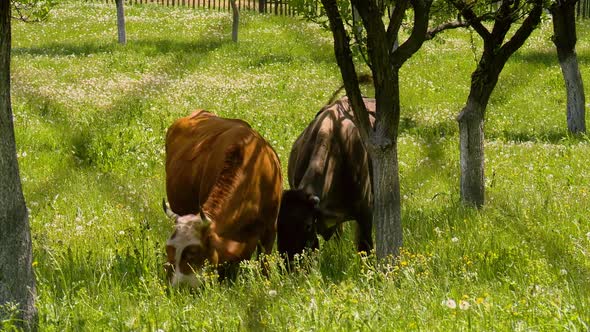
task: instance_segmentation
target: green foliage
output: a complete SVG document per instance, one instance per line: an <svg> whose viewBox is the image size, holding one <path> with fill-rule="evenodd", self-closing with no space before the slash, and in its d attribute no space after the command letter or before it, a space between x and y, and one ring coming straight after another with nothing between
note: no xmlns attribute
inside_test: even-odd
<svg viewBox="0 0 590 332"><path fill-rule="evenodd" d="M146 5L126 7L129 43L124 47L117 46L114 5L65 1L54 8L55 15L36 25L15 22L13 32L12 92L20 170L32 228L40 321L42 331L317 330L326 331L471 330L587 330L590 323L590 222L587 211L590 204L590 140L568 136L565 120L565 89L550 37L550 22L546 22L508 62L488 106L486 129L487 205L479 212L460 206L458 188L458 132L455 117L466 100L474 61L471 47L481 53L481 41L470 42L469 31L451 31L426 44L400 71L402 118L400 125L399 154L405 247L398 265L376 266L375 257L355 254L353 224L347 224L341 241L321 242L321 249L301 256L295 272L286 273L283 262L275 255L268 257L268 278L262 275L258 260L244 262L234 284L218 283L211 272L200 290L170 289L164 279L164 244L172 228L159 207L164 191L163 143L166 129L173 120L198 108L248 121L276 148L285 174L291 144L341 83L329 32L299 19L242 13L241 43L230 42L230 13ZM580 22L577 50L583 75L588 71L590 25ZM0 329L10 330L12 322L0 322Z"/></svg>
<svg viewBox="0 0 590 332"><path fill-rule="evenodd" d="M56 6L57 0L10 0L12 4L13 10L13 17L26 22L38 21L46 19L52 7Z"/></svg>

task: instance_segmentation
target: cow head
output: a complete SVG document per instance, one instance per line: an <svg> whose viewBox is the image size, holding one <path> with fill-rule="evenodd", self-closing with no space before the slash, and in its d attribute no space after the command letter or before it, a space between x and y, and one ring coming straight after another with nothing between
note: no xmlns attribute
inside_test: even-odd
<svg viewBox="0 0 590 332"><path fill-rule="evenodd" d="M211 222L200 208L199 215L191 214L180 216L173 212L163 200L163 207L167 216L175 221L174 230L172 234L166 243L167 262L166 265L167 274L172 286L176 286L180 284L187 284L193 287L197 286L199 282L195 273L200 271L207 261L215 265L214 252L210 242Z"/></svg>
<svg viewBox="0 0 590 332"><path fill-rule="evenodd" d="M317 220L319 209L319 197L308 194L301 190L288 190L283 193L277 224L277 241L278 249L281 254L286 254L289 261L292 261L295 254L302 253L305 248L314 249L319 247L317 236Z"/></svg>

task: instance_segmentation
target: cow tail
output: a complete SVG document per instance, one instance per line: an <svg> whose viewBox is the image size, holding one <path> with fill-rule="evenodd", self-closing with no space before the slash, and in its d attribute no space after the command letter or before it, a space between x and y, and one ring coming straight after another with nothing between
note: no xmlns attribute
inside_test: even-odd
<svg viewBox="0 0 590 332"><path fill-rule="evenodd" d="M372 74L360 74L357 79L359 84L372 84L373 82L373 78ZM338 96L345 87L344 83L332 94L326 105L330 105L334 103Z"/></svg>

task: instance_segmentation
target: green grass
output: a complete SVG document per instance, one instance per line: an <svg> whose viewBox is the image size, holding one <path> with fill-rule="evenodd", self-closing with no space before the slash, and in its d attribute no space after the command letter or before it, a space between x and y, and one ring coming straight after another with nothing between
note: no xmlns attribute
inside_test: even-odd
<svg viewBox="0 0 590 332"><path fill-rule="evenodd" d="M199 291L170 290L164 280L164 242L172 229L159 207L164 191L163 142L166 128L174 119L202 107L223 116L242 118L252 124L277 150L285 171L292 142L341 83L329 33L301 20L242 13L239 44L231 43L231 16L225 13L150 5L127 7L128 46L117 45L114 4L61 3L47 21L39 24L13 23L13 102L21 176L31 219L41 330L59 331L312 330L354 330L377 331L406 330L561 330L586 331L590 326L590 171L589 139L568 137L565 121L565 90L550 38L551 24L546 21L506 66L488 107L486 127L487 206L477 212L459 205L458 184L458 140L455 116L464 104L475 63L467 31L454 31L429 42L401 70L402 119L399 151L405 247L399 265L376 269L373 257L360 257L354 252L352 225L347 227L342 242L322 243L321 250L307 256L299 273L285 274L276 255L271 258L270 277L261 277L257 261L246 262L234 285L220 284L212 279ZM579 22L578 53L584 79L590 72L590 24ZM445 305L453 299L456 309Z"/></svg>

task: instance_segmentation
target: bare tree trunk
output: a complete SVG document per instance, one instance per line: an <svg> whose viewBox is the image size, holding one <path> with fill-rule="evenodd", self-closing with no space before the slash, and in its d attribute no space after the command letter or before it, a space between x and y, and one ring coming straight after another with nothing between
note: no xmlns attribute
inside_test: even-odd
<svg viewBox="0 0 590 332"><path fill-rule="evenodd" d="M484 41L484 49L478 65L471 78L470 92L466 105L458 116L460 135L460 187L461 199L464 204L479 207L483 206L485 199L484 154L484 134L483 129L486 109L490 97L498 81L499 76L504 66L512 54L521 47L539 23L544 2L540 0L531 0L533 7L509 40L504 42L515 20L515 15L521 8L513 2L501 2L494 14L494 23L491 31L478 19L471 5L466 2L457 2L453 3Z"/></svg>
<svg viewBox="0 0 590 332"><path fill-rule="evenodd" d="M230 0L232 11L233 16L232 29L232 40L237 43L238 39L239 17L239 12L238 8L236 4L236 0Z"/></svg>
<svg viewBox="0 0 590 332"><path fill-rule="evenodd" d="M121 44L125 45L126 43L126 31L125 22L124 5L123 0L116 0L117 16L118 38L118 42Z"/></svg>
<svg viewBox="0 0 590 332"><path fill-rule="evenodd" d="M373 216L376 232L376 254L380 259L395 257L399 256L399 250L403 243L403 236L401 220L401 207L400 196L399 171L397 155L397 144L392 144L388 149L382 150L370 149L369 154L371 158L373 171L373 183L374 205Z"/></svg>
<svg viewBox="0 0 590 332"><path fill-rule="evenodd" d="M585 119L585 96L581 74L579 69L577 57L575 49L576 42L575 11L575 5L578 0L566 0L552 3L550 7L550 11L553 19L553 24L554 34L552 39L556 47L559 62L564 78L567 96L567 122L568 130L574 134L586 132Z"/></svg>
<svg viewBox="0 0 590 332"><path fill-rule="evenodd" d="M578 65L577 57L575 53L568 55L564 60L560 60L560 64L565 82L567 94L567 125L570 132L574 134L586 132L585 119L585 96L581 74Z"/></svg>
<svg viewBox="0 0 590 332"><path fill-rule="evenodd" d="M0 321L13 318L16 325L25 330L36 330L38 317L34 304L35 296L35 281L32 266L32 249L27 210L22 191L16 155L16 148L10 96L10 50L11 46L10 1L0 1ZM16 312L11 312L10 305L16 306Z"/></svg>
<svg viewBox="0 0 590 332"><path fill-rule="evenodd" d="M460 190L462 201L467 204L479 207L483 206L485 193L484 158L484 117L483 117L485 106L482 109L481 100L476 101L470 98L457 119L459 123L460 139Z"/></svg>

